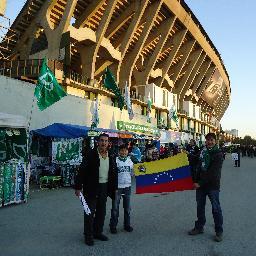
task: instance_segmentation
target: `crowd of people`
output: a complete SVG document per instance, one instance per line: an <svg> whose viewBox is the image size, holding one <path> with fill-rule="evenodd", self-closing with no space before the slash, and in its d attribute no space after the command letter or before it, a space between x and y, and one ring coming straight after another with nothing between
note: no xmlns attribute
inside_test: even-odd
<svg viewBox="0 0 256 256"><path fill-rule="evenodd" d="M124 217L123 224L124 230L128 232L132 232L133 228L131 224L131 190L133 171L133 164L142 161L151 161L177 154L179 150L175 145L166 147L162 147L158 150L155 143L151 143L147 145L143 155L136 144L137 143L123 144L119 145L118 155L109 153L109 134L101 134L98 139L97 147L87 152L84 156L75 183L75 193L78 197L82 191L91 212L90 214L84 213L84 233L85 243L89 246L94 246L94 239L104 241L108 241L108 237L103 234L103 230L106 213L106 203L108 195L112 200L111 217L109 223L110 232L116 235L119 215L119 206L121 198L123 198ZM213 132L206 135L206 145L201 151L192 139L186 149L191 169L191 174L194 186L196 190L197 214L197 218L194 228L187 233L190 235L195 235L203 233L203 229L206 221L205 212L206 197L208 197L212 206L212 212L215 225L215 235L214 240L220 242L222 239L223 227L223 220L221 208L219 200L221 169L223 160L223 154L216 144L216 136ZM141 158L144 154L144 159Z"/></svg>
<svg viewBox="0 0 256 256"><path fill-rule="evenodd" d="M251 145L245 146L247 145L241 145L240 148L240 152L241 150L242 157L252 157L250 158L256 157L256 146Z"/></svg>

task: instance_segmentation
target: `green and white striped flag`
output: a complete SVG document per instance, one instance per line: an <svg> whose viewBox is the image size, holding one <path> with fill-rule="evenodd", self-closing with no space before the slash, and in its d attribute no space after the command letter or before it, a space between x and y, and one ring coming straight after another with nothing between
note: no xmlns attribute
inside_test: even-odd
<svg viewBox="0 0 256 256"><path fill-rule="evenodd" d="M125 88L125 100L128 112L129 118L131 121L134 117L134 112L133 112L131 100L130 95L130 91L128 87L127 83L126 81Z"/></svg>
<svg viewBox="0 0 256 256"><path fill-rule="evenodd" d="M42 111L53 104L58 101L62 98L67 95L63 88L58 84L57 80L52 72L47 65L46 60L44 58L43 62L38 79L34 94L36 96L39 109Z"/></svg>
<svg viewBox="0 0 256 256"><path fill-rule="evenodd" d="M179 117L178 117L176 109L174 105L172 105L171 109L170 107L169 115L169 119L173 120L175 122L177 129L179 126Z"/></svg>
<svg viewBox="0 0 256 256"><path fill-rule="evenodd" d="M92 117L91 129L93 130L98 127L99 121L99 115L98 110L99 106L98 102L98 98L97 97L96 102L92 103L94 104L93 116Z"/></svg>
<svg viewBox="0 0 256 256"><path fill-rule="evenodd" d="M152 105L152 100L150 96L150 94L148 95L147 104L147 122L150 123L151 123L151 116L150 113L151 115Z"/></svg>

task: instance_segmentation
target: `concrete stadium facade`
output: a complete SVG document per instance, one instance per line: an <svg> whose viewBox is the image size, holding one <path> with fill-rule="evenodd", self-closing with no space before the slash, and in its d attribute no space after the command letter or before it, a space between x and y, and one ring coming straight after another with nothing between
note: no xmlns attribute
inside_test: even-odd
<svg viewBox="0 0 256 256"><path fill-rule="evenodd" d="M158 126L158 120L162 120L161 128L175 129L168 117L168 112L174 104L178 110L180 121L179 130L199 135L205 133L202 129L203 125L209 127L208 131L220 131L219 123L229 104L231 94L230 83L228 75L220 55L201 25L184 1L170 0L55 0L51 1L41 0L28 0L12 25L11 30L17 33L7 45L0 44L3 56L0 60L0 66L2 74L36 83L40 63L40 59L45 58L49 59L58 81L64 86L69 94L93 100L98 95L106 97L110 105L114 105L114 94L102 88L102 79L105 68L108 67L114 74L121 90L127 82L131 92L133 105L139 106L142 117L149 94L153 100L153 110L152 114Z"/></svg>

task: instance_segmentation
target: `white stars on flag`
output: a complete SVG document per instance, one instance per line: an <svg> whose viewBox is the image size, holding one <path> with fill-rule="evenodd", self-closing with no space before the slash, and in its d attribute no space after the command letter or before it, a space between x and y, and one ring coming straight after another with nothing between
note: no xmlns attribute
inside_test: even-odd
<svg viewBox="0 0 256 256"><path fill-rule="evenodd" d="M166 172L165 172L158 174L154 179L154 184L157 184L159 179L162 177L166 176L169 177L169 181L173 181L174 179L172 175ZM166 177L165 178L166 180Z"/></svg>

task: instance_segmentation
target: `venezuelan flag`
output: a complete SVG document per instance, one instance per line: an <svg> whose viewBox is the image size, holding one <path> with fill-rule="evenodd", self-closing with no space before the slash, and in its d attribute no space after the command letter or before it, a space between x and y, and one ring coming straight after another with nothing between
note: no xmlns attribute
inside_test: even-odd
<svg viewBox="0 0 256 256"><path fill-rule="evenodd" d="M155 161L136 164L135 163L134 168L136 179L136 194L149 193L174 192L174 191L193 190L193 183L190 170L189 164L186 153L181 153L175 156Z"/></svg>

